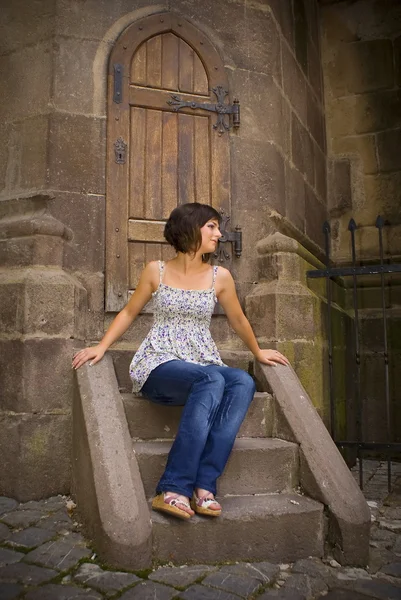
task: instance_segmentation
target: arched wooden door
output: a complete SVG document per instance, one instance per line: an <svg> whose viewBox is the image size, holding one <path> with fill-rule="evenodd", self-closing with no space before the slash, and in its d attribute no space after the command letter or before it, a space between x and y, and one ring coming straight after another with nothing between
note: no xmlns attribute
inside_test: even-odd
<svg viewBox="0 0 401 600"><path fill-rule="evenodd" d="M182 203L196 201L210 204L229 213L230 187L229 133L220 134L214 127L217 119L216 113L197 108L183 107L176 113L175 106L168 103L174 94L186 101L216 104L216 96L212 90L220 85L228 91L228 84L223 65L217 52L205 36L187 21L169 13L163 13L139 20L126 29L117 41L110 58L108 89L107 177L106 196L106 311L119 311L127 300L129 291L135 288L142 268L149 260L164 259L172 255L171 249L164 243L163 232L164 222L173 208Z"/></svg>

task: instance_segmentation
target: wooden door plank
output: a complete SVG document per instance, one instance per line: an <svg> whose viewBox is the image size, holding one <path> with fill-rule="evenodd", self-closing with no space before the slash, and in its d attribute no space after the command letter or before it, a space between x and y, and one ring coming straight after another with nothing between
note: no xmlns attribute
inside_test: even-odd
<svg viewBox="0 0 401 600"><path fill-rule="evenodd" d="M210 153L210 142L209 138L210 132L210 118L204 117L194 117L195 130L194 135L195 161L195 177L196 201L201 203L208 204L211 202L211 176Z"/></svg>
<svg viewBox="0 0 401 600"><path fill-rule="evenodd" d="M180 39L179 46L179 90L182 92L193 93L194 87L194 71L193 67L194 59L194 51L184 40Z"/></svg>
<svg viewBox="0 0 401 600"><path fill-rule="evenodd" d="M168 103L172 98L172 92L167 90L162 90L143 88L131 85L129 89L129 104L131 105L143 107L148 107L171 112L174 111L174 107L171 107ZM184 100L190 102L204 102L206 101L204 96L189 94L184 94L180 93L179 95ZM194 109L190 108L183 108L178 112L188 114L193 114L204 115L205 113L203 109L198 108ZM215 96L211 101L215 103Z"/></svg>
<svg viewBox="0 0 401 600"><path fill-rule="evenodd" d="M114 80L113 63L110 63L108 90L108 102L111 107L107 127L107 147L106 210L106 256L105 291L105 306L108 311L118 311L123 307L127 299L128 263L127 231L128 221L129 173L130 146L129 133L130 129L128 104L117 104L113 102ZM120 137L127 145L125 164L116 163L115 144Z"/></svg>
<svg viewBox="0 0 401 600"><path fill-rule="evenodd" d="M131 242L151 242L156 243L166 241L163 234L165 223L164 221L141 220L129 219L128 226L128 240Z"/></svg>
<svg viewBox="0 0 401 600"><path fill-rule="evenodd" d="M141 275L146 263L145 256L145 244L138 242L134 242L129 244L129 263L130 267L129 288L134 290L137 286Z"/></svg>
<svg viewBox="0 0 401 600"><path fill-rule="evenodd" d="M184 114L179 114L178 117L178 203L181 204L195 201L194 176L194 117Z"/></svg>
<svg viewBox="0 0 401 600"><path fill-rule="evenodd" d="M149 109L146 112L147 123L146 124L145 177L145 217L149 219L156 219L161 218L161 189L162 185L161 162L162 140L162 112Z"/></svg>
<svg viewBox="0 0 401 600"><path fill-rule="evenodd" d="M193 88L193 93L198 94L209 96L209 91L208 78L204 66L197 53L195 51L194 56L193 67L194 73L193 80L194 78Z"/></svg>
<svg viewBox="0 0 401 600"><path fill-rule="evenodd" d="M178 91L179 50L179 38L172 33L168 33L162 35L162 88L167 90Z"/></svg>
<svg viewBox="0 0 401 600"><path fill-rule="evenodd" d="M151 87L158 88L162 87L161 86L161 36L157 35L147 41L146 45L147 47L146 78L146 85Z"/></svg>
<svg viewBox="0 0 401 600"><path fill-rule="evenodd" d="M130 205L129 212L130 217L145 218L145 161L146 139L146 110L142 108L131 107L131 137L130 170L130 186L129 201Z"/></svg>
<svg viewBox="0 0 401 600"><path fill-rule="evenodd" d="M131 64L131 68L130 81L138 85L146 85L147 75L146 76L147 54L147 46L144 42L138 49L135 53Z"/></svg>
<svg viewBox="0 0 401 600"><path fill-rule="evenodd" d="M145 246L145 256L146 264L152 261L159 260L161 260L161 248L162 244L156 243L146 243Z"/></svg>
<svg viewBox="0 0 401 600"><path fill-rule="evenodd" d="M177 206L178 182L177 172L178 168L178 114L172 113L163 113L163 137L162 160L162 217L167 219L172 210Z"/></svg>

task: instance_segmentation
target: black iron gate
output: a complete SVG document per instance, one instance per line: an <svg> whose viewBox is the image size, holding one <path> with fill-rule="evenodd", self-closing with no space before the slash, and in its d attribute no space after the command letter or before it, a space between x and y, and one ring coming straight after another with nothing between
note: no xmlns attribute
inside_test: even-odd
<svg viewBox="0 0 401 600"><path fill-rule="evenodd" d="M351 255L350 266L336 267L332 266L330 254L331 232L329 223L325 222L323 228L325 239L326 269L308 271L307 276L311 278L326 278L328 349L330 404L330 428L332 437L339 448L352 448L356 453L359 465L359 480L361 488L363 487L363 462L364 456L367 450L387 459L388 487L391 491L391 459L401 452L401 443L392 442L391 425L389 359L388 328L388 319L385 294L386 288L386 274L401 272L401 264L391 264L388 258L384 259L383 237L384 219L378 215L375 225L377 230L378 239L379 261L374 264L368 264L362 265L357 259L356 252L355 233L358 226L352 218L348 226L351 244ZM384 404L386 427L386 441L365 441L363 433L363 400L361 394L361 359L360 318L359 314L357 281L359 276L380 275L382 337L382 349L381 354L383 369L383 392L385 400ZM354 347L353 382L353 392L356 409L356 419L355 423L356 439L336 439L336 416L337 400L335 390L335 380L336 374L333 367L333 336L332 313L333 303L331 282L343 277L352 278L353 338Z"/></svg>

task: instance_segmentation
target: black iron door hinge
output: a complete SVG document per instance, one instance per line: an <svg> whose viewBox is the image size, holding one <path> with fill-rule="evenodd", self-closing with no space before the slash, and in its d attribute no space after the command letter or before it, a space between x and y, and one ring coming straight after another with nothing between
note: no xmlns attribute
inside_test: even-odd
<svg viewBox="0 0 401 600"><path fill-rule="evenodd" d="M186 101L176 94L171 94L172 99L167 101L168 104L173 107L173 111L178 111L183 108L200 109L218 113L217 114L217 122L213 126L214 129L218 130L219 136L230 129L230 125L225 121L225 116L231 114L233 115L232 124L236 130L240 124L240 107L238 99L234 99L233 104L229 104L225 103L225 99L229 92L222 87L224 86L218 86L212 89L217 99L217 103L204 103L192 101Z"/></svg>

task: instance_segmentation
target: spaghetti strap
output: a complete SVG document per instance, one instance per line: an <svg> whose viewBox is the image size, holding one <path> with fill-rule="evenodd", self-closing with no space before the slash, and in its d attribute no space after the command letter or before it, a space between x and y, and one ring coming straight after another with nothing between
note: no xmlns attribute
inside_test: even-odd
<svg viewBox="0 0 401 600"><path fill-rule="evenodd" d="M211 289L215 290L215 283L217 274L218 266L213 266L213 276Z"/></svg>
<svg viewBox="0 0 401 600"><path fill-rule="evenodd" d="M164 261L159 260L158 262L159 264L159 283L162 283L163 281L164 271L165 265Z"/></svg>

